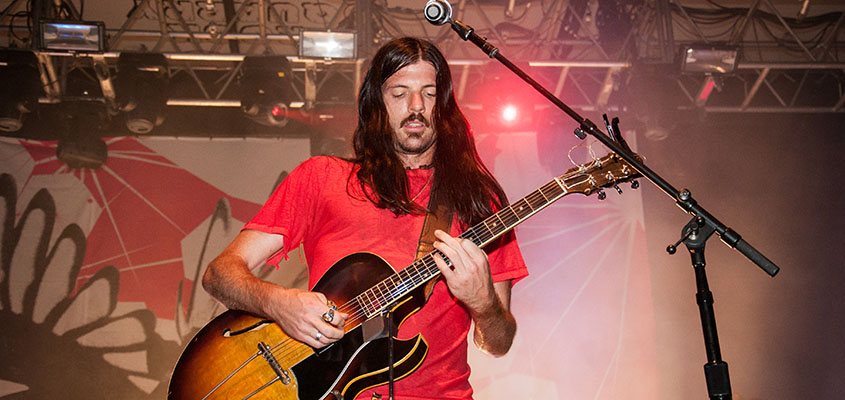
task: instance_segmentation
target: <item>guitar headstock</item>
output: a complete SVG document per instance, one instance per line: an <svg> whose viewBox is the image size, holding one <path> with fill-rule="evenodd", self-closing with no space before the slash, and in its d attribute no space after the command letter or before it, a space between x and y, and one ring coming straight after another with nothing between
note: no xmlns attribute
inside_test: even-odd
<svg viewBox="0 0 845 400"><path fill-rule="evenodd" d="M602 189L609 187L614 187L618 193L622 192L618 185L622 183L632 181L632 188L636 189L639 185L635 179L641 176L637 170L615 153L611 153L596 160L570 169L563 175L557 178L567 193L581 193L589 195L597 191L600 201L606 197ZM636 159L640 157L635 154Z"/></svg>

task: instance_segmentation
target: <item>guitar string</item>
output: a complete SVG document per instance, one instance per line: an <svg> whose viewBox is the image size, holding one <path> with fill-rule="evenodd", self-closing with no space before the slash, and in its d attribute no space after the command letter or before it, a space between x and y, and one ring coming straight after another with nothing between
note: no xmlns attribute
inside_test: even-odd
<svg viewBox="0 0 845 400"><path fill-rule="evenodd" d="M543 189L560 188L560 182L553 180L547 184L511 205L501 210L463 233L458 237L468 237L478 245L496 235L487 224L494 218L506 226L514 225L530 215L536 208L531 204L542 199L545 204L540 204L540 208L551 203L550 199L543 193ZM407 268L380 282L373 287L353 298L354 302L350 301L340 306L337 310L349 314L348 321L353 322L346 328L345 332L355 329L367 315L366 307L361 305L360 297L376 288L381 292L381 285L386 286L388 290L387 294L373 294L378 304L389 305L407 292L402 289L409 278L413 287L431 278L418 275L410 275L406 278L401 278L402 286L394 285L392 291L386 282L390 280L393 284L393 277L398 275ZM439 251L434 251L411 264L415 267L421 262L431 276L439 273L433 258L434 253L443 256ZM288 343L293 342L305 345L289 337L272 347L270 352L275 356L285 358L298 349L287 349L283 346ZM523 202L532 210L521 217L512 207ZM585 174L582 169L569 174L565 174L561 177L564 181L576 174ZM477 232L481 225L485 227L489 235L482 240L483 232ZM551 198L556 199L562 192L553 194ZM511 215L503 211L510 211Z"/></svg>

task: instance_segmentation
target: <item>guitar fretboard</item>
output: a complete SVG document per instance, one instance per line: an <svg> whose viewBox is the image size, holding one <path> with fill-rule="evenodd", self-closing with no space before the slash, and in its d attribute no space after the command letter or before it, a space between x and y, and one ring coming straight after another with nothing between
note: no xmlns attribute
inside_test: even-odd
<svg viewBox="0 0 845 400"><path fill-rule="evenodd" d="M478 246L482 248L533 215L568 193L564 181L559 178L553 180L521 199L504 208L462 233L459 238L469 239ZM394 302L437 276L440 272L435 263L433 255L436 254L447 259L439 250L434 250L407 267L390 276L371 288L363 292L354 299L366 314L367 318L377 315Z"/></svg>

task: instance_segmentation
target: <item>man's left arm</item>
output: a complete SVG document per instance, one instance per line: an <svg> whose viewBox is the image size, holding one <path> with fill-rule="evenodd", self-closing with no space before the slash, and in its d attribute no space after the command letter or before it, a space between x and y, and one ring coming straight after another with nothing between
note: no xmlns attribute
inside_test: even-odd
<svg viewBox="0 0 845 400"><path fill-rule="evenodd" d="M457 239L439 230L435 232L438 241L433 245L450 259L449 265L441 257L435 257L435 261L445 279L450 291L466 308L475 324L474 341L479 349L495 356L505 355L512 344L516 330L516 322L510 311L510 300L511 284L510 280L493 283L486 253L470 241L465 239Z"/></svg>
<svg viewBox="0 0 845 400"><path fill-rule="evenodd" d="M510 304L511 280L493 283L495 293L499 303L485 313L476 315L472 313L472 317L475 324L474 333L474 342L477 348L487 353L498 357L506 354L511 347L516 331L516 322L510 311Z"/></svg>

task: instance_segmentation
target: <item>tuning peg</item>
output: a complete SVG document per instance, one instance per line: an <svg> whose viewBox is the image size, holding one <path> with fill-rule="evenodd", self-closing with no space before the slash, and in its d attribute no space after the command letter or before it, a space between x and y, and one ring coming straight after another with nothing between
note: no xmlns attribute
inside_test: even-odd
<svg viewBox="0 0 845 400"><path fill-rule="evenodd" d="M633 180L631 183L631 187L632 189L636 189L640 187L638 180Z"/></svg>
<svg viewBox="0 0 845 400"><path fill-rule="evenodd" d="M615 184L614 183L613 188L616 190L618 194L622 194L623 193L622 189L617 185L619 184Z"/></svg>
<svg viewBox="0 0 845 400"><path fill-rule="evenodd" d="M607 196L605 192L603 190L599 189L597 193L597 196L599 200L605 200Z"/></svg>

